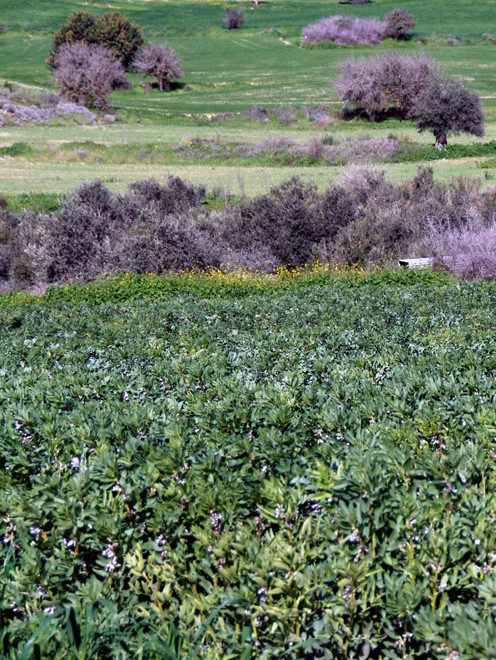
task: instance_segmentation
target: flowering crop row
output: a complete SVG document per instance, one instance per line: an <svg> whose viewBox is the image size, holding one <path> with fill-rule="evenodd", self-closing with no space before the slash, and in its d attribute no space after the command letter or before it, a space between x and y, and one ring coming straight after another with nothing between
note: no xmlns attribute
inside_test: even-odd
<svg viewBox="0 0 496 660"><path fill-rule="evenodd" d="M0 396L0 645L1 657L78 657L328 658L332 657L437 658L489 657L495 636L496 570L496 454L494 285L415 275L388 275L316 279L305 286L254 287L250 295L228 295L188 293L186 286L163 297L88 304L47 296L23 305L4 304L1 309Z"/></svg>

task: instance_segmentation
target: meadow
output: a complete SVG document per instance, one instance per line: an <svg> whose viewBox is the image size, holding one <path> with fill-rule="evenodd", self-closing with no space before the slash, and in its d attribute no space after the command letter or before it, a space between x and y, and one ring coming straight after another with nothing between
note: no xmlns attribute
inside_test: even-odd
<svg viewBox="0 0 496 660"><path fill-rule="evenodd" d="M0 657L10 660L41 658L97 659L404 658L464 660L496 657L496 412L496 288L492 281L459 281L445 272L315 265L274 271L193 269L177 274L115 273L93 281L53 285L36 294L14 289L0 295ZM83 182L99 178L110 191L122 192L132 180L173 175L208 188L208 201L259 195L295 175L323 191L351 164L258 151L250 157L248 147L283 138L304 146L315 140L346 149L364 140L397 140L398 150L378 164L393 182L411 180L420 165L432 167L436 182L465 176L458 188L435 189L425 173L418 177L437 200L470 198L470 177L492 186L496 139L492 0L404 0L401 4L418 20L413 41L399 44L388 42L373 48L300 48L301 27L333 12L382 17L397 5L391 0L351 7L326 0L265 0L254 10L245 2L246 25L234 34L220 27L224 4L207 0L156 1L120 0L111 4L139 23L148 39L167 39L183 58L184 74L179 87L169 94L146 93L133 73L134 89L111 96L112 123L99 114L95 125L68 120L0 127L0 193L11 209L58 210L61 196ZM340 120L329 86L340 60L390 48L432 54L481 94L486 114L485 137L453 136L442 154L432 148L433 135L417 133L413 122ZM0 81L17 100L55 91L45 63L54 29L76 8L103 14L111 5L98 2L10 0L0 13ZM302 106L329 106L328 122L309 121ZM272 113L281 106L298 109L297 121L282 125ZM256 106L268 109L268 122L252 122L243 112ZM406 185L394 197L396 207L413 192ZM217 114L234 113L226 122L212 121Z"/></svg>

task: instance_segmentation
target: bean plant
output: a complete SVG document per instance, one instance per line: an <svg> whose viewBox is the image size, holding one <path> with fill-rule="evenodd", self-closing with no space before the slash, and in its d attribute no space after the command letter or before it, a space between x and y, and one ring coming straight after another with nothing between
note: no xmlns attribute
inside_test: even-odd
<svg viewBox="0 0 496 660"><path fill-rule="evenodd" d="M202 289L184 286L157 299L76 302L53 295L16 303L12 294L1 307L0 396L0 656L7 658L467 658L493 657L496 634L496 469L496 375L495 287L488 283L460 283L443 276L382 277L372 276L316 280L305 287L293 285L256 287L242 295L221 286Z"/></svg>

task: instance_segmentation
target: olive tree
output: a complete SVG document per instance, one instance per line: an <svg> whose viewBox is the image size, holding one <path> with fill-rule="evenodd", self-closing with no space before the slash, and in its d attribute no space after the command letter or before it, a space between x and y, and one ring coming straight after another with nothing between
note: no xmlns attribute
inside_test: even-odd
<svg viewBox="0 0 496 660"><path fill-rule="evenodd" d="M429 130L434 134L437 148L447 145L447 136L451 133L465 132L480 137L484 135L484 115L479 95L459 81L446 79L441 79L434 81L419 93L415 99L413 107L413 115L420 131Z"/></svg>

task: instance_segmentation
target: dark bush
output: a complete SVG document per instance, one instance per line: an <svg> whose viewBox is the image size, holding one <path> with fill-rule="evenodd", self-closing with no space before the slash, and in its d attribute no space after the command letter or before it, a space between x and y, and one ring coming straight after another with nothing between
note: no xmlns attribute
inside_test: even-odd
<svg viewBox="0 0 496 660"><path fill-rule="evenodd" d="M382 171L374 167L356 166L345 171L338 183L320 195L315 186L294 178L272 189L269 193L231 206L226 198L223 207L208 211L202 206L205 190L171 177L165 187L152 180L136 182L122 195L111 194L101 182L85 183L65 198L57 212L38 214L26 211L18 215L0 209L0 278L25 284L94 279L102 274L118 271L155 272L212 267L231 269L242 267L270 271L279 266L299 267L316 259L352 264L391 263L399 257L459 252L462 239L474 235L474 251L480 241L492 246L492 234L484 231L494 226L496 194L481 192L478 186L464 177L447 185L435 182L431 170L420 170L412 181L397 185L386 180Z"/></svg>
<svg viewBox="0 0 496 660"><path fill-rule="evenodd" d="M414 28L416 24L416 22L411 14L402 8L396 8L386 15L385 20L385 36L398 40L404 40L408 38L410 30Z"/></svg>
<svg viewBox="0 0 496 660"><path fill-rule="evenodd" d="M178 177L169 176L166 188L162 186L155 180L149 179L132 183L129 187L131 194L136 197L141 205L153 203L160 212L171 215L184 213L194 208L198 208L201 204L206 194L206 189L202 186L197 186L188 184Z"/></svg>
<svg viewBox="0 0 496 660"><path fill-rule="evenodd" d="M220 21L230 30L234 30L239 28L243 25L245 21L244 12L240 10L230 7L225 7L225 14Z"/></svg>
<svg viewBox="0 0 496 660"><path fill-rule="evenodd" d="M339 0L340 4L357 5L367 4L371 2L371 0Z"/></svg>
<svg viewBox="0 0 496 660"><path fill-rule="evenodd" d="M143 37L139 27L128 19L118 11L104 14L97 18L95 25L97 42L110 49L114 55L123 65L128 72L136 55L143 44Z"/></svg>
<svg viewBox="0 0 496 660"><path fill-rule="evenodd" d="M120 236L119 240L115 266L118 270L142 273L147 272L161 273L160 272L189 270L196 268L217 267L221 264L218 255L218 246L201 240L202 236L193 226L181 223L180 219L169 216L160 219L149 212L144 222L139 222L128 232Z"/></svg>
<svg viewBox="0 0 496 660"><path fill-rule="evenodd" d="M338 233L355 219L357 210L355 201L352 196L347 190L340 186L332 186L323 194L320 205L321 224L320 231L316 239L320 240L333 241Z"/></svg>
<svg viewBox="0 0 496 660"><path fill-rule="evenodd" d="M136 57L133 62L133 70L156 78L158 86L161 91L170 91L172 81L182 75L181 66L181 61L177 53L166 45L160 45L154 42L151 42L137 53Z"/></svg>
<svg viewBox="0 0 496 660"><path fill-rule="evenodd" d="M430 85L419 92L414 101L412 113L417 123L419 130L430 130L436 139L436 146L447 143L447 134L454 132L466 132L481 137L484 133L484 115L481 100L477 93L467 87L459 81L434 79Z"/></svg>
<svg viewBox="0 0 496 660"><path fill-rule="evenodd" d="M119 61L114 59L110 50L102 45L89 45L83 42L63 44L58 50L55 61L54 77L64 99L83 105L88 105L104 110L107 106L107 98L115 90L127 87L124 67Z"/></svg>
<svg viewBox="0 0 496 660"><path fill-rule="evenodd" d="M321 222L318 215L319 197L316 188L313 184L306 184L297 178L293 178L270 191L267 195L260 196L243 204L238 214L231 214L223 227L225 240L236 250L249 253L253 246L257 248L264 246L269 249L275 258L275 265L301 266L311 259L312 247L321 234Z"/></svg>
<svg viewBox="0 0 496 660"><path fill-rule="evenodd" d="M38 228L41 238L39 247L34 246L27 250L27 262L33 262L33 277L41 281L52 282L68 279L92 279L103 273L118 270L128 270L141 272L188 268L207 263L203 250L195 239L195 233L186 222L180 223L181 216L200 205L205 193L203 188L188 185L180 179L171 177L166 188L151 180L134 183L126 195L114 195L99 181L83 184L64 200L58 213L44 217Z"/></svg>
<svg viewBox="0 0 496 660"><path fill-rule="evenodd" d="M15 234L18 223L18 219L15 214L8 211L6 207L0 208L0 280L8 280L11 269L12 261L12 249L15 243Z"/></svg>

